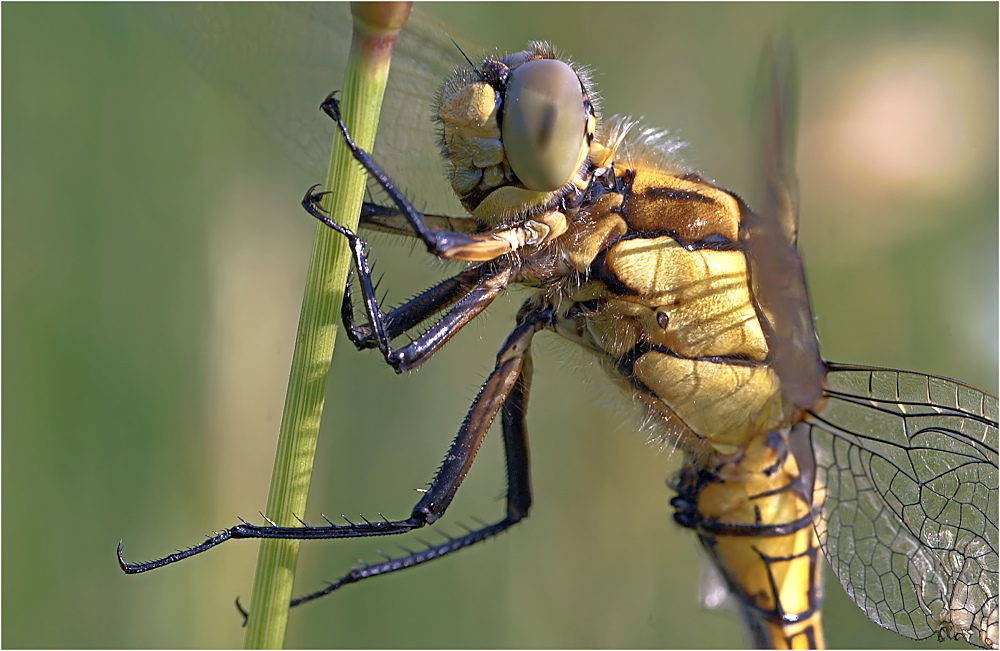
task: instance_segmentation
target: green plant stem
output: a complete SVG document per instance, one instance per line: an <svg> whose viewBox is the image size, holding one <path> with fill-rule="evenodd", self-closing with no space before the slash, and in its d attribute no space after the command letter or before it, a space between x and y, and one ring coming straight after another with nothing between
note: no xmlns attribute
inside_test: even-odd
<svg viewBox="0 0 1000 651"><path fill-rule="evenodd" d="M318 224L309 266L265 515L280 526L300 526L295 517L304 515L337 327L337 320L351 258L345 239L324 225ZM365 149L372 150L394 42L409 13L410 3L354 3L354 32L344 80L342 105L343 116L356 142ZM244 648L279 648L283 646L300 542L293 540L263 540L260 545ZM324 201L334 220L356 230L365 187L365 173L353 159L338 133L334 138L327 188L336 191Z"/></svg>

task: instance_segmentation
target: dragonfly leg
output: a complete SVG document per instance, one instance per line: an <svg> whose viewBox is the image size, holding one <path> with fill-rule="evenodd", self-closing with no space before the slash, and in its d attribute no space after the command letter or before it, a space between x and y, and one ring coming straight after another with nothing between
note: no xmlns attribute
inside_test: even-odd
<svg viewBox="0 0 1000 651"><path fill-rule="evenodd" d="M336 122L353 156L382 187L390 198L398 207L417 234L424 242L429 252L443 258L447 249L456 245L467 245L473 242L468 234L449 231L433 231L425 223L421 214L415 209L402 192L376 163L367 152L355 144L340 114L339 102L332 93L321 105L324 112Z"/></svg>
<svg viewBox="0 0 1000 651"><path fill-rule="evenodd" d="M479 285L490 282L496 270L482 265L477 265L441 282L384 315L386 333L390 340L397 337L458 302L472 292ZM342 306L342 319L349 338L358 349L378 348L370 323L360 324L355 320L352 288L349 281Z"/></svg>
<svg viewBox="0 0 1000 651"><path fill-rule="evenodd" d="M506 288L517 273L517 267L512 263L485 266L467 293L443 316L426 331L405 346L398 349L393 348L389 318L383 314L378 302L363 239L349 229L337 223L327 215L319 203L324 193L316 192L317 186L312 186L301 203L306 211L347 238L351 249L361 286L364 305L369 319L370 334L364 330L364 326L357 327L353 320L353 307L342 305L342 314L349 331L359 339L354 343L359 347L367 347L366 338L371 337L389 364L399 373L415 368L425 361L459 330L481 312ZM446 306L450 298L460 294L460 287L450 290L447 282L429 290L430 297L425 305L421 295L415 299L418 310L412 318L411 327L421 320ZM400 322L404 325L411 322L411 317L406 317ZM470 280L459 275L459 285ZM443 287L439 296L434 292Z"/></svg>
<svg viewBox="0 0 1000 651"><path fill-rule="evenodd" d="M534 334L552 321L552 310L548 308L527 311L498 354L496 366L473 403L436 477L406 520L392 521L386 520L315 527L305 525L301 527L257 526L245 522L219 533L198 545L157 560L140 563L128 563L123 557L121 543L117 549L120 567L128 574L140 573L170 564L208 550L230 539L245 538L318 539L356 538L404 533L434 522L443 515L464 479L493 420L501 409L507 468L507 507L505 517L497 522L409 555L356 569L325 588L292 601L290 605L295 606L328 594L347 584L416 565L464 548L500 533L527 516L531 501L527 443L524 416L531 372L529 346Z"/></svg>
<svg viewBox="0 0 1000 651"><path fill-rule="evenodd" d="M526 311L498 354L496 366L473 403L442 465L430 486L406 520L381 520L317 527L304 524L300 527L258 526L244 521L209 538L200 544L153 561L134 563L125 561L120 543L117 553L120 566L126 574L141 573L176 562L206 551L231 539L287 539L306 540L370 537L404 533L434 522L443 515L465 477L492 421L501 409L507 460L508 486L507 515L498 522L405 557L357 569L328 588L296 600L293 605L319 597L349 583L424 562L496 535L526 516L531 502L524 414L530 371L529 345L534 333L551 323L553 316L551 308Z"/></svg>
<svg viewBox="0 0 1000 651"><path fill-rule="evenodd" d="M414 509L414 516L421 512L427 524L431 524L441 516L451 502L474 459L476 452L496 414L500 409L506 459L507 475L506 516L498 521L436 545L396 558L356 568L322 589L294 599L289 606L294 607L329 594L349 584L423 563L470 546L501 533L527 516L532 502L529 472L529 460L525 416L532 369L529 347L533 334L552 322L552 311L547 308L528 311L497 356L497 365L485 383L470 410L438 474L423 498Z"/></svg>
<svg viewBox="0 0 1000 651"><path fill-rule="evenodd" d="M509 240L489 233L476 234L460 230L435 230L429 227L423 214L419 212L366 151L357 146L353 140L341 115L338 101L332 93L321 105L323 111L336 122L353 156L379 184L399 210L402 215L423 242L431 254L444 259L472 261L482 261L493 260L511 251L514 247Z"/></svg>
<svg viewBox="0 0 1000 651"><path fill-rule="evenodd" d="M366 200L362 206L359 222L361 228L411 238L417 238L416 234L404 215L394 206L386 206ZM448 230L473 234L489 231L489 225L469 216L453 216L422 213L421 217L424 222L431 230L440 231Z"/></svg>
<svg viewBox="0 0 1000 651"><path fill-rule="evenodd" d="M390 340L396 338L442 310L452 305L471 290L472 284L465 283L461 277L479 269L473 268L445 280L403 304L394 308L384 315L386 333ZM371 323L360 323L355 319L352 281L349 275L341 308L341 317L347 336L358 350L377 348L378 344L374 337Z"/></svg>

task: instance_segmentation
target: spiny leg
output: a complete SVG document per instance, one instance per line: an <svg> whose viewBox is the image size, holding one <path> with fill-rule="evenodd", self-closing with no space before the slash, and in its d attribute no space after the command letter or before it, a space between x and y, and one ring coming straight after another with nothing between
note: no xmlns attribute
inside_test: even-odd
<svg viewBox="0 0 1000 651"><path fill-rule="evenodd" d="M386 329L391 340L397 337L455 303L472 289L486 274L495 272L495 267L479 263L428 289L386 314ZM374 231L403 237L419 239L407 220L397 208L366 201L362 206L359 222L359 228L366 231ZM372 335L370 324L359 324L354 320L352 283L349 275L342 307L342 320L349 338L359 350L377 347ZM485 228L481 222L471 217L459 217L424 213L422 217L433 230L455 230L468 233L484 232Z"/></svg>
<svg viewBox="0 0 1000 651"><path fill-rule="evenodd" d="M426 246L430 253L439 257L447 257L447 250L457 247L467 247L475 244L481 239L459 231L434 231L427 226L421 213L415 209L399 188L395 185L384 171L374 162L369 153L357 146L353 140L340 114L339 103L334 92L321 105L321 109L336 122L353 156L382 187L391 200L398 208Z"/></svg>
<svg viewBox="0 0 1000 651"><path fill-rule="evenodd" d="M507 505L505 517L494 523L405 556L359 567L321 589L293 600L289 606L294 607L332 593L346 585L376 576L408 568L446 555L497 535L527 516L531 503L528 450L525 417L531 372L530 341L535 332L552 322L551 309L528 311L498 354L496 367L483 386L465 419L443 465L427 493L414 510L425 513L428 525L439 518L450 503L469 469L486 433L498 410L503 410L501 415L507 470Z"/></svg>
<svg viewBox="0 0 1000 651"><path fill-rule="evenodd" d="M300 527L258 526L244 522L221 532L194 547L149 562L129 563L123 558L121 542L118 548L118 560L123 571L128 574L141 573L176 562L208 550L230 539L259 538L306 540L369 537L404 533L434 522L443 515L465 477L492 421L511 396L515 399L504 413L503 422L508 461L508 514L503 520L440 545L404 558L360 569L342 579L341 585L374 575L411 566L470 545L497 534L524 517L530 504L530 490L527 477L527 455L523 419L527 380L522 379L531 339L535 332L551 323L553 316L551 308L526 311L498 354L496 366L473 403L437 475L407 519L395 521L385 520L314 527L304 524ZM309 600L321 595L317 593L300 599ZM320 592L334 591L335 587Z"/></svg>
<svg viewBox="0 0 1000 651"><path fill-rule="evenodd" d="M478 281L482 271L480 267L474 267L443 281L385 314L386 333L390 339L394 339L450 306L466 295ZM349 276L341 308L341 317L347 336L357 349L362 350L378 347L370 323L360 323L355 319L352 282ZM473 282L466 282L471 275Z"/></svg>
<svg viewBox="0 0 1000 651"><path fill-rule="evenodd" d="M517 269L512 260L505 263L498 262L485 268L475 285L443 316L428 329L409 344L398 349L393 348L387 317L382 312L378 302L363 239L349 229L333 221L323 209L320 202L325 193L316 191L317 186L312 186L303 199L302 206L311 215L347 238L351 249L362 292L364 306L369 319L370 335L390 366L399 373L413 369L425 361L459 330L487 307L509 284L516 275ZM429 305L430 314L418 312L414 317L414 325L434 312ZM352 313L346 324L350 332L354 328ZM444 305L448 295L443 294L437 298ZM347 311L354 309L342 307L342 317L348 317ZM358 347L366 346L365 339L358 339L362 344ZM406 316L404 324L410 320ZM432 296L436 288L431 289Z"/></svg>
<svg viewBox="0 0 1000 651"><path fill-rule="evenodd" d="M386 333L391 340L399 336L456 303L475 289L478 285L489 282L497 274L494 266L478 265L467 269L425 291L384 315ZM342 320L349 338L359 350L379 347L373 335L370 323L358 324L354 318L353 292L349 282L346 290L342 308Z"/></svg>
<svg viewBox="0 0 1000 651"><path fill-rule="evenodd" d="M448 219L437 216L427 217L420 213L374 161L369 153L358 147L354 142L340 114L338 101L332 93L320 107L336 122L353 156L379 184L397 207L405 220L424 243L430 253L443 259L476 262L494 260L526 244L537 244L547 237L556 237L565 231L565 216L555 209L523 224L504 231L472 233L479 225L475 220L464 219L456 220L459 230L435 230L429 227L427 221L432 220L435 224L447 223Z"/></svg>
<svg viewBox="0 0 1000 651"><path fill-rule="evenodd" d="M367 201L363 203L360 215L359 224L362 229L419 239L406 217L394 206L387 206ZM468 216L452 216L421 213L422 219L427 226L434 231L457 231L472 234L481 233L488 230L488 226L479 220Z"/></svg>

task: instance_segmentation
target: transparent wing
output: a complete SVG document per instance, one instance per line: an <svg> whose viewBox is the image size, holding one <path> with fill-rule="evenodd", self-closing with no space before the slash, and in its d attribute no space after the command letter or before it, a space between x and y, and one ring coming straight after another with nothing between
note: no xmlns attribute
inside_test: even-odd
<svg viewBox="0 0 1000 651"><path fill-rule="evenodd" d="M306 166L321 181L326 170L335 127L319 110L319 104L331 91L342 87L342 77L351 38L352 25L348 3L209 3L158 3L135 7L212 82L232 91L263 119L265 127L294 160ZM466 63L455 42L474 58L483 50L416 9L400 36L394 54L374 155L397 183L437 211L454 214L462 211L445 179L437 143L437 128L432 121L436 94L456 67Z"/></svg>
<svg viewBox="0 0 1000 651"><path fill-rule="evenodd" d="M756 85L754 125L758 142L756 168L759 172L758 211L747 214L745 220L749 236L747 240L754 296L763 311L762 325L770 350L768 362L780 376L783 394L789 402L803 409L813 404L820 396L823 368L812 318L802 263L796 247L798 219L798 195L794 160L797 123L797 76L791 45L786 41L768 44L763 53Z"/></svg>
<svg viewBox="0 0 1000 651"><path fill-rule="evenodd" d="M908 638L921 639L934 635L961 637L974 644L996 647L998 639L998 455L997 398L952 380L910 372L830 364L824 388L825 407L807 417L816 463L815 500L823 509L815 524L824 552L845 591L871 620Z"/></svg>

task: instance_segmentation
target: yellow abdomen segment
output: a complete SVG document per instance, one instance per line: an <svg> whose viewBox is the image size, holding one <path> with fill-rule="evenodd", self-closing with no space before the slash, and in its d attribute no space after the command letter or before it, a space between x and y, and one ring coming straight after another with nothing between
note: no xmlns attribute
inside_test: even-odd
<svg viewBox="0 0 1000 651"><path fill-rule="evenodd" d="M715 470L688 470L682 479L678 521L694 529L742 608L757 647L788 649L822 648L824 644L821 622L821 551L814 531L811 499L806 482L801 477L795 457L789 452L783 435L770 433L762 435L731 463L724 463Z"/></svg>

